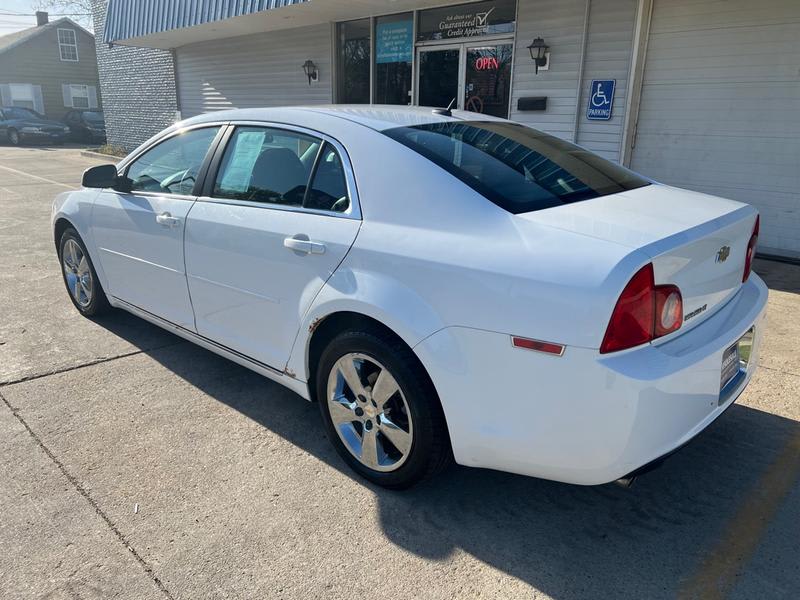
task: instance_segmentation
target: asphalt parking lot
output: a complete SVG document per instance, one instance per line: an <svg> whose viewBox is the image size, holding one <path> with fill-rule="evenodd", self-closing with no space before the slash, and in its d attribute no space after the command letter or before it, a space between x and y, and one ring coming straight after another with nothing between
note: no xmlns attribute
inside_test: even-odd
<svg viewBox="0 0 800 600"><path fill-rule="evenodd" d="M454 468L439 480L402 493L385 491L353 478L326 440L316 407L275 384L121 311L95 322L80 318L64 292L49 226L50 204L55 194L78 186L82 170L101 161L81 156L77 149L0 148L0 598L181 598L636 598L796 598L800 592L800 336L800 267L759 260L755 267L772 289L759 373L734 406L701 437L628 490L616 486L578 487L481 470Z"/></svg>

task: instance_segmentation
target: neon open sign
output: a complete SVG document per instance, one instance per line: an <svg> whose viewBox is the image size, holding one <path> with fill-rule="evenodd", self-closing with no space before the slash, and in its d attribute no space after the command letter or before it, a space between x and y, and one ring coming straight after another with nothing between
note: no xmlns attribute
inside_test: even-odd
<svg viewBox="0 0 800 600"><path fill-rule="evenodd" d="M499 70L499 60L495 57L478 57L475 62L475 69L479 71L490 70Z"/></svg>

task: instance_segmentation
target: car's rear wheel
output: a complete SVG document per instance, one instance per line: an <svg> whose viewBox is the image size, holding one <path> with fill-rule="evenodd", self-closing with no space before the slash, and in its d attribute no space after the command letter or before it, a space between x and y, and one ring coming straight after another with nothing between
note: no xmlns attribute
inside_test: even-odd
<svg viewBox="0 0 800 600"><path fill-rule="evenodd" d="M7 134L10 144L16 146L20 144L20 138L19 134L17 130L12 128L13 129L9 129Z"/></svg>
<svg viewBox="0 0 800 600"><path fill-rule="evenodd" d="M410 486L439 472L450 463L452 455L444 417L438 397L424 369L408 347L399 340L383 332L347 331L334 338L322 353L317 376L317 395L323 419L330 438L339 454L360 475L381 486L398 489Z"/></svg>
<svg viewBox="0 0 800 600"><path fill-rule="evenodd" d="M59 258L61 263L63 279L71 300L80 313L85 316L89 317L98 315L108 310L110 306L85 246L75 228L68 228L63 232L59 245Z"/></svg>

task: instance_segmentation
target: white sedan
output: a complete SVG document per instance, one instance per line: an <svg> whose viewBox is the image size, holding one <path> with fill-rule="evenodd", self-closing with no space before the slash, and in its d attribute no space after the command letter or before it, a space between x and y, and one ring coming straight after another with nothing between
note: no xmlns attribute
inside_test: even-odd
<svg viewBox="0 0 800 600"><path fill-rule="evenodd" d="M111 307L124 309L287 386L306 399L318 402L329 437L344 460L358 473L377 484L401 489L438 472L451 461L583 485L629 480L693 438L735 401L755 371L768 291L751 267L759 230L758 213L746 204L660 185L565 141L508 121L465 112L418 108L339 106L225 111L188 119L155 136L119 163L87 169L81 190L60 194L53 207L53 230L67 290L79 313L91 317Z"/></svg>

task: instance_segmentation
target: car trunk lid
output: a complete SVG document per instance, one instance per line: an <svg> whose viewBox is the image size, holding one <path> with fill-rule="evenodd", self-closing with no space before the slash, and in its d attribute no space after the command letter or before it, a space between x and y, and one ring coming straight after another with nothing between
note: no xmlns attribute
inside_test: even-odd
<svg viewBox="0 0 800 600"><path fill-rule="evenodd" d="M517 215L524 219L639 249L652 258L656 284L673 284L679 287L683 299L684 323L678 331L660 340L665 340L699 324L727 302L741 286L747 247L756 219L756 210L746 204L698 193L655 184L646 187L555 208Z"/></svg>

